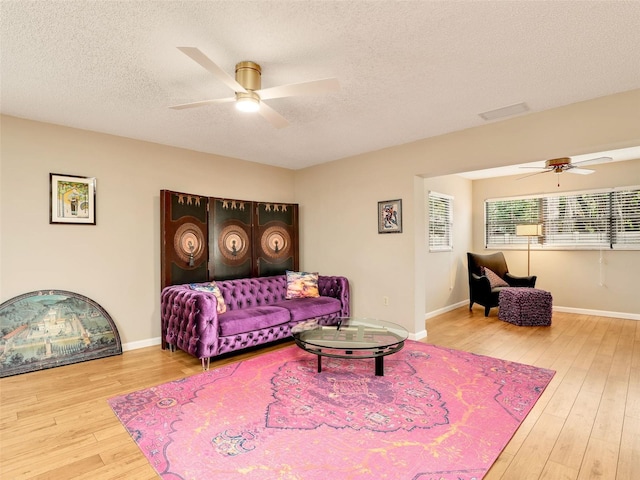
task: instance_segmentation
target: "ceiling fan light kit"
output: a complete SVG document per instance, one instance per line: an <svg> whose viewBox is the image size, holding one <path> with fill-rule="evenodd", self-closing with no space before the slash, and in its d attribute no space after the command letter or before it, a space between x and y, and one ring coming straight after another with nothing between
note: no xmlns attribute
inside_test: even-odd
<svg viewBox="0 0 640 480"><path fill-rule="evenodd" d="M236 109L242 112L248 112L250 113L259 111L260 107L260 97L255 93L250 91L245 93L239 92L236 93Z"/></svg>

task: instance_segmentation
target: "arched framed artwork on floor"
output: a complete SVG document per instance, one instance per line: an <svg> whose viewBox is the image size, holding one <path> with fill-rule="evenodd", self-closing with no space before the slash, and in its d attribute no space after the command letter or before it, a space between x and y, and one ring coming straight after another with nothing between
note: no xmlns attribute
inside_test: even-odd
<svg viewBox="0 0 640 480"><path fill-rule="evenodd" d="M122 346L117 327L107 312L96 302L80 294L59 290L40 290L21 295L0 304L0 377L10 376L45 369L121 354Z"/></svg>

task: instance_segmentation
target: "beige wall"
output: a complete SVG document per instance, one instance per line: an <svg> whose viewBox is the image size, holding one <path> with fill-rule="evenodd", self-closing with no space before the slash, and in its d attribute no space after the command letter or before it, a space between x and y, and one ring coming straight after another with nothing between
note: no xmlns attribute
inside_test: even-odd
<svg viewBox="0 0 640 480"><path fill-rule="evenodd" d="M123 343L142 342L159 338L160 248L159 191L165 189L218 197L293 202L293 173L289 170L106 135L2 116L1 121L1 188L0 207L2 238L0 253L0 302L21 294L42 289L68 290L87 296L105 308L118 326ZM50 172L97 177L97 225L50 225L48 216L49 200L49 176Z"/></svg>
<svg viewBox="0 0 640 480"><path fill-rule="evenodd" d="M402 158L395 158L391 151L385 150L362 156L343 160L296 172L296 199L300 205L301 251L301 264L308 270L345 275L350 279L353 313L357 316L379 318L403 324L413 333L422 331L413 324L415 300L414 261L416 251L414 247L414 200L407 195L413 195L414 175L401 168ZM377 215L377 201L403 199L403 234L378 234ZM383 306L383 296L389 297L389 305ZM418 218L425 209L419 204ZM424 313L424 302L418 308Z"/></svg>
<svg viewBox="0 0 640 480"><path fill-rule="evenodd" d="M427 256L419 246L424 239L423 205L424 185L417 177L433 177L460 172L640 145L640 89L538 113L519 117L475 128L364 154L309 168L296 172L296 201L301 204L302 265L309 269L342 273L350 278L353 291L353 310L355 315L377 317L400 323L419 337L425 328L427 281L423 273L428 270ZM403 198L404 233L398 235L377 235L377 200ZM566 299L579 309L583 304L582 296L577 292ZM389 306L382 306L382 296L389 296ZM598 310L597 300L589 299L590 304Z"/></svg>
<svg viewBox="0 0 640 480"><path fill-rule="evenodd" d="M472 181L453 175L428 178L424 181L425 187L425 199L430 191L446 194L453 197L453 224L452 228L453 242L453 250L449 252L429 252L426 236L428 223L425 224L425 237L420 246L424 248L426 258L424 274L426 289L425 313L429 316L440 312L448 307L457 305L469 299L466 252L472 251ZM425 222L429 222L427 216Z"/></svg>
<svg viewBox="0 0 640 480"><path fill-rule="evenodd" d="M0 302L33 290L54 288L82 293L102 305L117 322L124 343L142 343L159 338L159 190L164 189L221 197L300 203L301 269L348 276L351 282L353 312L357 315L387 319L405 325L416 338L425 335L425 314L460 298L461 255L456 259L454 292L449 296L438 281L443 275L449 283L449 274L425 250L425 178L469 170L640 145L640 90L629 92L365 154L295 172L237 160L106 135L1 116L0 199ZM48 220L49 172L98 177L97 226L49 225ZM403 199L403 234L377 234L377 201ZM584 293L572 287L577 272L565 272L569 281L540 285L566 289L566 307L608 309L610 304L600 304L591 289ZM629 259L607 255L608 279L628 269ZM616 291L617 299L630 297L629 288ZM540 276L556 276L540 263ZM518 252L513 252L513 269L520 269ZM389 306L382 305L382 296L389 297ZM550 256L549 266L559 262Z"/></svg>

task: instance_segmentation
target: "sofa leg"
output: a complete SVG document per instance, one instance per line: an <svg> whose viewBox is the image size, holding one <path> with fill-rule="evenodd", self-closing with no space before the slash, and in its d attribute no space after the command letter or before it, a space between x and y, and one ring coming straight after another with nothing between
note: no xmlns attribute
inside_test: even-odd
<svg viewBox="0 0 640 480"><path fill-rule="evenodd" d="M473 310L472 309L474 302L472 301L470 301L469 308L469 310Z"/></svg>
<svg viewBox="0 0 640 480"><path fill-rule="evenodd" d="M210 362L210 357L206 357L201 359L203 371L205 371L209 370Z"/></svg>
<svg viewBox="0 0 640 480"><path fill-rule="evenodd" d="M485 307L485 317L488 317L489 316L490 308L492 307Z"/></svg>

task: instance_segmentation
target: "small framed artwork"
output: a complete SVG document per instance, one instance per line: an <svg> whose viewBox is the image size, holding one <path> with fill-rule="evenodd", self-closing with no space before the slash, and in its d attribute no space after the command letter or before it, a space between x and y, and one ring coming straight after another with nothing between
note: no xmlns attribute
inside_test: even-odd
<svg viewBox="0 0 640 480"><path fill-rule="evenodd" d="M378 201L378 233L402 233L402 202L401 198L396 200Z"/></svg>
<svg viewBox="0 0 640 480"><path fill-rule="evenodd" d="M93 177L88 177L50 173L50 224L85 224L96 225L96 179Z"/></svg>

